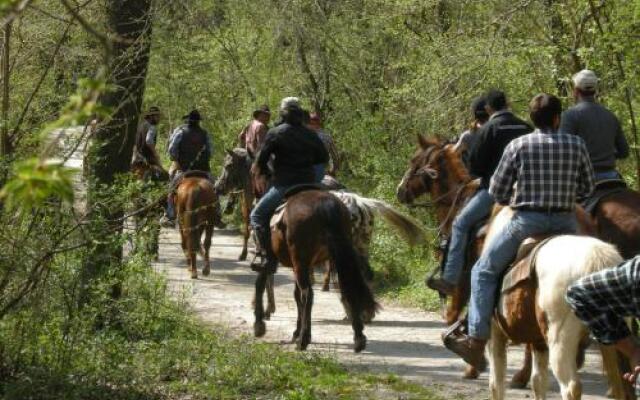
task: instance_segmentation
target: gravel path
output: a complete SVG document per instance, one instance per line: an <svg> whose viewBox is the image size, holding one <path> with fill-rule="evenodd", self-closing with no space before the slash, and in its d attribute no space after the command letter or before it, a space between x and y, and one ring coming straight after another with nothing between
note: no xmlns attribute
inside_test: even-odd
<svg viewBox="0 0 640 400"><path fill-rule="evenodd" d="M368 339L368 348L358 356L352 352L352 333L350 325L342 320L344 314L336 292L322 292L316 284L312 328L312 342L308 350L332 354L342 363L350 368L377 373L391 373L418 383L435 388L449 398L470 399L488 399L488 375L484 373L478 381L467 381L460 378L464 363L444 349L439 338L444 325L437 314L386 304L373 323L364 329ZM240 334L252 335L253 315L251 305L255 275L245 262L236 261L241 249L239 235L234 231L215 231L211 253L213 258L212 275L191 281L182 252L177 230L162 230L160 257L154 268L165 275L175 296L184 297L197 314L205 321L223 325ZM290 269L280 268L275 278L277 312L267 324L267 335L261 340L279 344L289 339L295 327L296 306L293 297L294 285ZM590 349L585 366L580 374L584 387L583 400L605 399L606 384L602 375L600 357ZM518 346L509 350L509 375L513 374L521 361L523 352ZM532 399L530 390L508 390L507 399ZM548 399L560 399L557 384L550 373L551 389ZM293 346L283 345L293 350ZM321 282L318 274L316 281Z"/></svg>

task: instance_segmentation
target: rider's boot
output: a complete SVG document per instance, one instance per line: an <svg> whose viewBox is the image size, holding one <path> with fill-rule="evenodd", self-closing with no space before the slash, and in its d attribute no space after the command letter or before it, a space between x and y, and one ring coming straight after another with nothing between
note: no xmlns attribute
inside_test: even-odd
<svg viewBox="0 0 640 400"><path fill-rule="evenodd" d="M455 290L456 286L452 284L441 278L430 277L425 284L431 289L437 291L447 296L452 296Z"/></svg>
<svg viewBox="0 0 640 400"><path fill-rule="evenodd" d="M225 229L227 225L226 224L222 219L221 208L220 204L219 199L217 199L215 204L214 219L214 226L219 229Z"/></svg>
<svg viewBox="0 0 640 400"><path fill-rule="evenodd" d="M175 226L176 213L175 212L174 195L169 195L167 199L167 203L165 213L161 219L160 224L164 227L174 228Z"/></svg>
<svg viewBox="0 0 640 400"><path fill-rule="evenodd" d="M260 272L265 271L272 274L277 271L278 261L271 244L271 233L269 228L254 227L255 233L260 248L262 249L263 255L260 262L255 262L251 264L251 269L256 272Z"/></svg>
<svg viewBox="0 0 640 400"><path fill-rule="evenodd" d="M487 361L484 354L485 346L487 342L486 340L479 339L463 334L457 334L447 331L441 337L446 348L460 356L466 363L476 368L477 372L484 372L487 367Z"/></svg>

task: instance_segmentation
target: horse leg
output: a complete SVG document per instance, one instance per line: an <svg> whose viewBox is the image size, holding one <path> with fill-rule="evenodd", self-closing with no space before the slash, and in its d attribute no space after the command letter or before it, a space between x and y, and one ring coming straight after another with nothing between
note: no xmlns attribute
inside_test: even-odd
<svg viewBox="0 0 640 400"><path fill-rule="evenodd" d="M301 290L296 282L294 290L294 297L296 302L297 310L296 328L292 336L291 343L296 343L299 341L302 321L302 311L303 307L301 299Z"/></svg>
<svg viewBox="0 0 640 400"><path fill-rule="evenodd" d="M267 294L267 308L265 314L265 319L268 320L270 319L270 316L274 314L276 309L275 303L274 284L274 275L269 273L267 280L266 286Z"/></svg>
<svg viewBox="0 0 640 400"><path fill-rule="evenodd" d="M577 400L581 398L582 388L580 380L577 374L576 358L581 337L580 333L582 329L576 317L566 316L567 320L562 324L558 323L550 324L548 336L549 357L551 368L560 386L562 398L564 400ZM537 396L536 399L543 399L545 396Z"/></svg>
<svg viewBox="0 0 640 400"><path fill-rule="evenodd" d="M366 348L367 340L366 336L363 334L364 324L362 318L362 312L352 312L351 318L352 328L354 332L354 352L358 353Z"/></svg>
<svg viewBox="0 0 640 400"><path fill-rule="evenodd" d="M254 309L255 322L254 323L254 337L262 337L266 332L266 326L263 320L264 319L263 298L266 282L269 274L265 271L260 271L256 279L255 286Z"/></svg>
<svg viewBox="0 0 640 400"><path fill-rule="evenodd" d="M238 259L240 261L244 261L247 259L248 249L248 242L250 234L249 215L250 217L250 205L247 204L247 200L246 195L243 195L241 202L242 215L243 219L243 248L241 253Z"/></svg>
<svg viewBox="0 0 640 400"><path fill-rule="evenodd" d="M531 347L531 345L527 345L527 351L530 353L532 369L531 378L533 392L536 400L545 399L548 386L548 375L549 355L549 351L545 350L536 350Z"/></svg>
<svg viewBox="0 0 640 400"><path fill-rule="evenodd" d="M330 287L329 288L330 283L331 273L331 263L327 260L324 265L325 269L324 273L322 291L326 292L329 291Z"/></svg>
<svg viewBox="0 0 640 400"><path fill-rule="evenodd" d="M305 351L311 341L311 314L313 302L313 290L309 280L308 266L305 268L301 268L299 264L293 268L296 272L296 282L300 292L300 300L302 308L301 315L301 327L296 349Z"/></svg>
<svg viewBox="0 0 640 400"><path fill-rule="evenodd" d="M524 358L522 368L513 376L510 384L510 388L518 389L522 389L526 388L528 382L531 376L532 370L532 346L528 343L525 348Z"/></svg>
<svg viewBox="0 0 640 400"><path fill-rule="evenodd" d="M507 363L506 352L508 339L497 325L492 322L492 327L491 338L488 343L489 345L489 352L490 372L489 385L492 400L504 400L505 384L505 378Z"/></svg>
<svg viewBox="0 0 640 400"><path fill-rule="evenodd" d="M205 228L205 237L203 245L203 254L205 265L202 272L204 277L210 275L210 250L213 232L213 224L208 223Z"/></svg>

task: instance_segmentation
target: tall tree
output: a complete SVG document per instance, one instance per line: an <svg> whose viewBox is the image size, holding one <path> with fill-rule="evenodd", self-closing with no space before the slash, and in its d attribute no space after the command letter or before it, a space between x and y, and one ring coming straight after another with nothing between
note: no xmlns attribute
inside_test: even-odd
<svg viewBox="0 0 640 400"><path fill-rule="evenodd" d="M109 197L110 193L108 189L114 182L117 175L128 171L134 144L136 130L144 93L149 58L151 38L151 0L110 0L105 3L109 34L105 39L108 56L107 80L112 86L111 90L102 96L99 102L110 110L110 115L99 125L94 137L90 153L90 163L91 176L88 195L88 209L94 230L93 234L97 244L89 256L84 268L84 286L111 266L118 264L122 257L122 245L111 239L123 231L123 206ZM114 295L118 295L118 289L116 285Z"/></svg>

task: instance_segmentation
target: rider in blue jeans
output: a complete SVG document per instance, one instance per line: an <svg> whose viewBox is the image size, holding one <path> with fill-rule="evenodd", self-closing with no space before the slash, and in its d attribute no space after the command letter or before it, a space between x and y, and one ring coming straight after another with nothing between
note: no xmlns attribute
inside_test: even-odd
<svg viewBox="0 0 640 400"><path fill-rule="evenodd" d="M256 179L257 191L264 193L267 186L267 176L269 172L269 165L271 161L273 168L270 187L256 205L250 216L250 222L263 253L262 261L251 266L254 271L266 271L273 274L276 270L278 262L271 245L270 220L277 207L281 204L287 191L294 186L315 183L314 165L327 163L329 158L328 153L318 135L305 126L305 111L301 108L297 98L289 97L282 100L280 111L282 123L269 130L260 151L252 168L252 172Z"/></svg>
<svg viewBox="0 0 640 400"><path fill-rule="evenodd" d="M578 136L558 132L562 107L560 100L554 96L540 93L530 103L530 116L537 129L532 133L513 140L506 148L490 184L489 192L499 204L507 205L515 211L512 219L486 244L480 257L471 270L471 296L468 314L468 335L451 332L443 337L445 346L462 357L464 361L482 371L487 367L483 348L490 336L490 326L496 299L496 295L503 273L515 256L522 242L528 237L541 234L575 232L577 225L575 214L575 203L591 195L594 187L594 173L584 141Z"/></svg>
<svg viewBox="0 0 640 400"><path fill-rule="evenodd" d="M505 94L497 90L490 90L485 97L485 108L490 120L479 129L474 146L470 149L469 160L470 174L482 179L478 190L455 218L452 227L452 233L442 277L428 280L427 285L431 288L447 295L451 295L455 289L465 262L465 256L471 230L491 213L494 203L493 198L488 192L489 183L506 146L514 139L532 131L531 126L517 117L509 110Z"/></svg>

